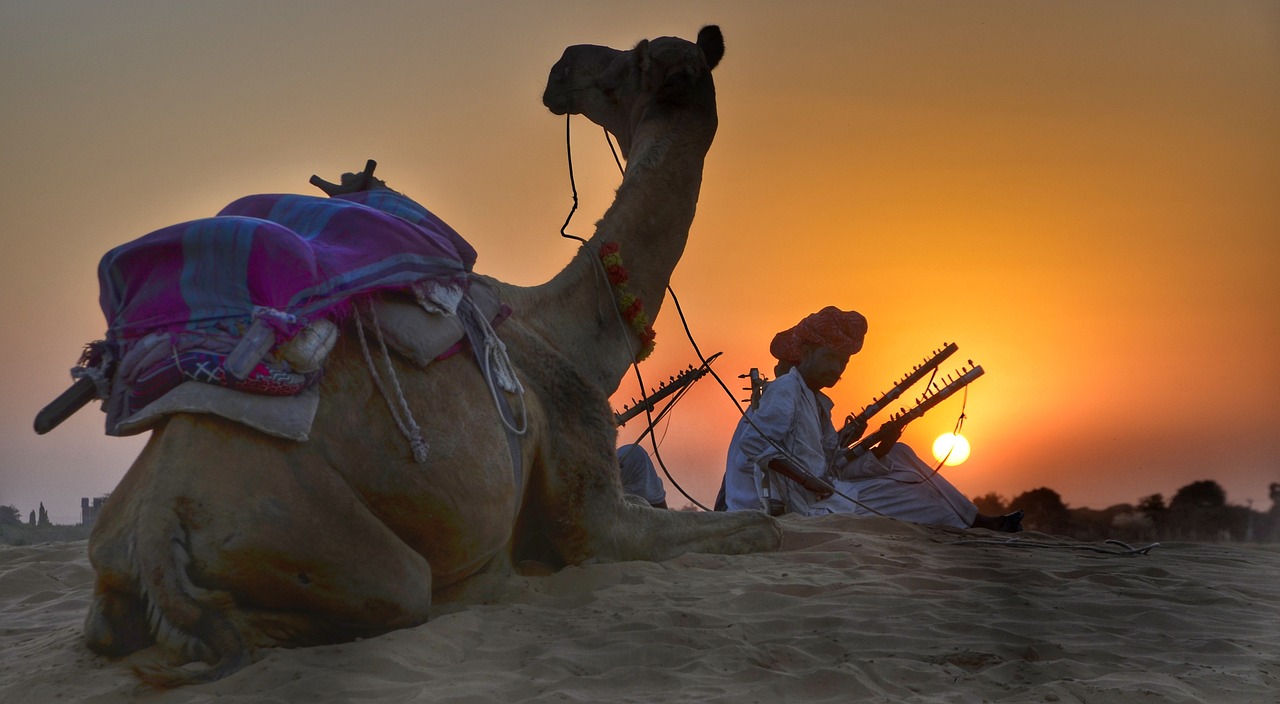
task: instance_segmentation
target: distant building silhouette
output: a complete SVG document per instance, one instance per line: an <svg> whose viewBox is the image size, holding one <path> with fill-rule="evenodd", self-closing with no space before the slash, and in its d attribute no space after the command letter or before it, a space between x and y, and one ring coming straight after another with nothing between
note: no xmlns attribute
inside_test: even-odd
<svg viewBox="0 0 1280 704"><path fill-rule="evenodd" d="M89 527L93 526L105 502L106 497L99 497L92 499L92 504L89 498L82 497L81 503L82 517L82 525Z"/></svg>

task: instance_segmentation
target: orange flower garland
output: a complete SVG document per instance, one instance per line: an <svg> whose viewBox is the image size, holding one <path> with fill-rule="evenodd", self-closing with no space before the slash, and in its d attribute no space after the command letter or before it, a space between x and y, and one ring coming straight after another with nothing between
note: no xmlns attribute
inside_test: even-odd
<svg viewBox="0 0 1280 704"><path fill-rule="evenodd" d="M633 329L640 341L641 348L636 361L643 361L654 350L656 334L644 309L642 300L627 291L628 273L622 263L619 244L615 242L607 242L600 247L599 256L610 282L616 293L618 308L624 319Z"/></svg>

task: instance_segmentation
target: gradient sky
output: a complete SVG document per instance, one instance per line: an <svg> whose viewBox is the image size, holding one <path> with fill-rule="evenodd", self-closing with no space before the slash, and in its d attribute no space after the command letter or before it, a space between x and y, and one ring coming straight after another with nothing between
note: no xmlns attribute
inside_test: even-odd
<svg viewBox="0 0 1280 704"><path fill-rule="evenodd" d="M4 215L1 293L12 315L0 356L0 501L27 513L43 502L55 523L79 522L79 500L113 490L144 441L106 437L96 403L44 437L30 429L35 412L64 389L82 345L104 335L95 268L107 249L169 224L212 214L240 195L264 192L318 193L306 181L315 172L331 180L375 157L381 176L440 215L477 246L480 271L520 285L548 280L575 252L557 233L570 205L563 122L539 105L547 71L568 44L624 46L664 33L692 37L703 23L721 24L728 50L716 77L722 126L709 154L697 219L673 284L701 351L725 353L714 367L736 392L749 367L772 368L767 348L771 335L826 304L856 309L870 318L870 335L832 395L839 415L857 410L933 349L950 340L987 371L968 394L965 425L974 455L946 475L968 495L1053 487L1069 506L1101 508L1211 478L1226 488L1228 502L1269 509L1268 484L1280 481L1280 58L1280 4L1272 2L743 2L69 2L0 3L0 210ZM662 457L683 487L705 504L714 498L736 410L712 379L697 383L660 431ZM598 127L574 121L574 164L582 204L569 230L588 236L620 180ZM641 369L649 386L696 361L670 301L657 321L658 351ZM961 414L957 396L911 426L904 439L922 451ZM618 408L638 391L630 378L616 397Z"/></svg>

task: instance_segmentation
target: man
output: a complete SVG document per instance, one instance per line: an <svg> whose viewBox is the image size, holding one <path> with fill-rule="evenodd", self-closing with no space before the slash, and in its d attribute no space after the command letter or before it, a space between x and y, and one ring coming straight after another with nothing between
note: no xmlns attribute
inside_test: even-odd
<svg viewBox="0 0 1280 704"><path fill-rule="evenodd" d="M861 349L868 325L863 315L829 306L775 336L769 351L778 359L777 376L760 399L759 407L741 420L729 447L724 487L727 510L763 509L776 512L778 503L783 510L808 515L851 513L859 515L884 515L912 522L965 528L976 527L1009 532L1020 531L1021 511L998 517L987 516L895 437L885 438L857 459L846 463L831 417L833 402L821 391L837 384L851 357Z"/></svg>
<svg viewBox="0 0 1280 704"><path fill-rule="evenodd" d="M665 509L669 507L665 500L665 489L646 450L638 444L626 444L618 447L616 452L619 460L620 476L625 494L639 497L652 507Z"/></svg>

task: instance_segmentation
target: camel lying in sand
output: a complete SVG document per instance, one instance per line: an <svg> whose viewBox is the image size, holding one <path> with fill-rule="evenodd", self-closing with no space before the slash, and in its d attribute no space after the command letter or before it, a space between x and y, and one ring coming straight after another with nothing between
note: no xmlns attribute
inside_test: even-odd
<svg viewBox="0 0 1280 704"><path fill-rule="evenodd" d="M695 43L668 37L642 42L629 52L587 45L570 47L551 72L543 103L555 114L581 114L613 133L628 161L622 185L593 237L557 276L541 286L519 287L488 280L514 312L498 330L523 389L528 428L517 444L524 480L516 479L507 432L474 359L458 354L423 368L393 355L394 371L430 448L425 464L417 461L369 373L351 317L340 322L340 337L327 362L309 442L277 439L212 415L177 413L163 421L107 502L90 538L89 553L98 578L85 627L87 643L97 652L119 657L155 645L171 664L135 668L144 680L163 686L218 679L252 662L254 648L342 641L426 622L434 596L465 590L467 580L530 560L556 566L594 561L663 560L689 551L731 553L776 549L782 538L778 526L764 514L669 512L641 507L625 500L620 489L608 399L645 342L633 326L620 325L615 291L601 276L600 247L615 242L630 276L627 287L655 317L672 272L683 252L698 198L704 159L718 125L711 70L724 53L720 31L708 26Z"/></svg>

